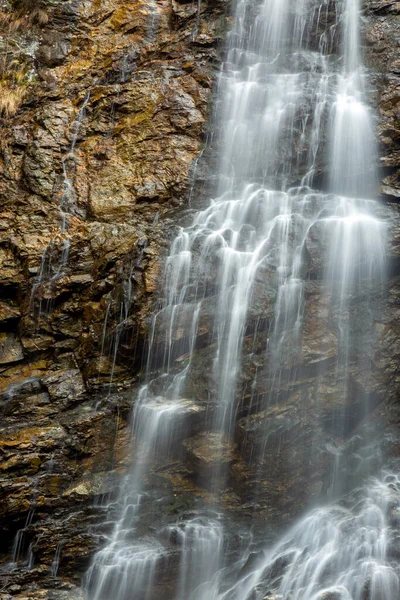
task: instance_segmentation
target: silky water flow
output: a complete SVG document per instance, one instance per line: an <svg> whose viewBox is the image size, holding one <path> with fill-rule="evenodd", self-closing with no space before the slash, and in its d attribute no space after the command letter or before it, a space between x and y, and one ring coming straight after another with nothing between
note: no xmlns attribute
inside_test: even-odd
<svg viewBox="0 0 400 600"><path fill-rule="evenodd" d="M371 396L348 383L360 372L368 389L370 354L374 338L374 302L384 298L386 225L375 195L373 122L364 98L367 81L360 54L360 7L358 1L318 2L311 0L237 0L234 4L234 22L227 41L226 58L219 75L215 106L219 155L216 195L207 208L195 214L192 225L180 230L167 257L163 305L152 320L147 363L147 379L134 403L132 463L113 509L119 515L105 546L95 555L86 577L86 593L90 600L154 599L166 595L158 586L158 571L166 566L172 540L179 553L175 587L170 596L179 600L396 600L400 594L398 565L390 552L396 511L400 511L398 475L370 458L377 450L372 426L359 433L356 453L345 441L351 412L347 403L355 393L359 421L369 413ZM227 484L235 421L243 393L242 377L246 334L253 330L262 358L250 385L249 414L275 405L301 374L301 361L306 351L317 364L324 342L317 339L314 347L305 348L303 342L312 272L322 291L318 317L333 324L328 357L334 367L331 382L340 400L326 447L333 463L318 508L312 508L287 532L259 551L248 567L248 556L253 555L252 534L240 533L235 558L229 559L226 524L229 519L218 500ZM206 421L207 444L218 457L215 468L199 474L199 482L206 481L212 500L191 518L166 525L156 541L141 524L149 501L161 502L146 484L151 473L173 458L182 459L185 437ZM198 399L191 380L201 339L211 335L213 357L200 378L210 397L206 408ZM252 449L253 459L268 470L263 457L271 433L270 423L264 422L259 446ZM318 421L323 418L323 371L314 402L315 440ZM313 471L312 452L305 459Z"/></svg>

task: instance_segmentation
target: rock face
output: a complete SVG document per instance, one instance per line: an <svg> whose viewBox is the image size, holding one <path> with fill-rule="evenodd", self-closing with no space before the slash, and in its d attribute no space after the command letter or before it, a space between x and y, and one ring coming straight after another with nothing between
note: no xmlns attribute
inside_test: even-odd
<svg viewBox="0 0 400 600"><path fill-rule="evenodd" d="M4 531L0 549L5 565L13 561L21 568L0 575L0 598L81 598L77 585L108 526L103 524L106 501L114 498L121 474L126 466L129 444L128 424L132 393L143 369L147 323L157 297L164 255L178 224L185 219L194 166L203 147L213 85L229 14L228 0L202 0L201 4L177 0L57 0L33 15L19 12L19 3L3 3L8 21L0 22L1 44L21 49L16 56L22 78L0 76L0 83L22 98L18 111L11 117L0 104L1 149L0 160L0 408L0 526ZM207 498L210 491L197 485L196 470L201 462L215 469L213 449L223 447L223 460L230 465L230 479L223 502L231 511L246 514L250 491L260 518L294 516L310 488L318 495L330 458L321 450L313 473L303 469L302 452L308 452L311 444L322 448L335 412L341 410L332 381L334 330L328 327L318 283L319 264L318 232L312 232L307 249L311 276L303 347L304 379L289 384L278 404L263 412L256 405L266 385L260 377L257 390L246 393L258 368L257 353L246 361L240 388L246 390L236 423L235 442L218 439L217 433L199 434L195 426L183 443L185 456L156 477L168 500L164 510L168 515L191 509L197 496ZM389 265L391 276L388 301L374 320L380 342L371 362L377 375L375 388L367 391L384 431L400 422L394 403L398 392L399 322L399 224L397 199L400 195L399 114L399 64L394 44L399 28L399 3L366 0L365 50L368 65L374 70L374 101L378 109L379 153L383 210L391 224ZM202 390L202 375L210 353L211 303L200 317L198 348L193 363L192 394L199 406L206 406L208 390ZM321 374L325 397L318 440L310 438L317 372ZM254 321L270 319L273 291L262 288L258 291L249 310ZM268 465L268 479L261 477L262 465L254 465L249 452L267 426L272 432L263 458ZM207 159L198 168L198 198L206 196ZM355 399L349 416L353 432L363 422ZM353 372L351 392L355 398L363 384L363 373ZM251 348L258 340L250 326L246 343ZM20 19L31 19L29 27L8 27Z"/></svg>
<svg viewBox="0 0 400 600"><path fill-rule="evenodd" d="M101 509L93 507L93 498L115 493L118 478L104 476L116 466L123 471L128 445L127 421L133 392L114 394L132 385L142 370L148 314L152 308L164 254L176 229L176 211L187 202L192 165L202 146L218 55L216 49L226 27L226 1L206 0L200 5L172 0L105 1L58 0L52 3L4 2L0 46L16 49L0 80L15 100L24 98L11 116L1 104L0 215L0 398L2 417L0 440L0 525L3 531L1 553L6 563L15 560L20 566L34 554L34 570L3 575L1 589L15 597L37 587L30 597L47 597L39 582L50 578L47 588L67 587L66 597L73 597L67 583L53 577L58 547L62 557L58 574L79 582L92 548L98 544L99 530L91 534L91 526L102 521ZM18 530L21 541L18 551L12 548Z"/></svg>
<svg viewBox="0 0 400 600"><path fill-rule="evenodd" d="M400 183L399 178L399 137L400 133L399 114L399 89L400 81L399 69L400 65L396 43L400 28L398 3L379 0L366 0L366 11L369 19L366 25L365 38L366 45L365 50L369 66L377 72L377 101L379 118L378 133L380 145L380 164L383 171L382 184L382 193L390 200L396 201L399 196Z"/></svg>

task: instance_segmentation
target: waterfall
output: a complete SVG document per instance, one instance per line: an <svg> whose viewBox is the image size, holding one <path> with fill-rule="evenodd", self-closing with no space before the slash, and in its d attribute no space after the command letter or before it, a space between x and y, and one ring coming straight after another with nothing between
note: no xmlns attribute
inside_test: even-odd
<svg viewBox="0 0 400 600"><path fill-rule="evenodd" d="M196 213L190 226L179 230L166 261L162 306L153 318L150 333L146 381L136 398L132 418L132 462L117 499L119 515L104 547L95 555L84 582L89 600L153 599L161 595L179 600L395 600L399 591L398 566L389 552L400 490L398 475L379 466L371 474L369 466L376 450L373 423L359 430L356 443L348 433L371 413L374 401L373 360L375 303L384 297L386 224L375 196L373 121L365 99L368 83L360 52L360 7L357 0L330 2L326 0L236 0L225 58L218 79L214 119L217 154L217 182L210 205ZM299 494L299 507L318 497L319 508L310 509L276 542L263 547L260 531L257 552L250 526L244 519L238 530L226 507L226 495L239 443L258 479L251 489L254 501L263 503L278 469L284 469L309 482ZM187 514L153 534L141 525L149 503L162 500L152 490L151 478L173 461L191 460L197 461L197 481L206 500L197 502L195 514ZM172 568L177 573L175 585L160 592L157 573ZM321 455L327 472L316 493L316 476L321 470ZM301 452L290 453L291 441L302 435ZM280 446L279 463L271 462L271 447ZM231 530L249 531L239 544Z"/></svg>
<svg viewBox="0 0 400 600"><path fill-rule="evenodd" d="M366 487L355 490L345 502L318 509L301 519L298 524L273 547L264 552L256 568L223 593L218 595L219 600L271 599L288 600L391 600L398 597L400 590L398 572L390 562L388 550L391 533L396 524L387 514L397 512L399 508L398 495L400 487L397 476L387 474L383 480L371 479Z"/></svg>

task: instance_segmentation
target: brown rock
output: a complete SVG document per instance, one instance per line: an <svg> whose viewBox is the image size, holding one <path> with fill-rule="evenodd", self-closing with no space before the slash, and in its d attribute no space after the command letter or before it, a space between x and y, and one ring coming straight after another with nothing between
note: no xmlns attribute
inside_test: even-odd
<svg viewBox="0 0 400 600"><path fill-rule="evenodd" d="M203 467L209 469L216 468L232 462L235 458L235 453L237 446L221 432L213 432L211 433L202 433L192 438L185 439L183 443L189 457L199 468Z"/></svg>
<svg viewBox="0 0 400 600"><path fill-rule="evenodd" d="M18 339L16 335L12 333L0 333L0 364L4 364L18 362L24 359L24 355L23 350L21 343Z"/></svg>

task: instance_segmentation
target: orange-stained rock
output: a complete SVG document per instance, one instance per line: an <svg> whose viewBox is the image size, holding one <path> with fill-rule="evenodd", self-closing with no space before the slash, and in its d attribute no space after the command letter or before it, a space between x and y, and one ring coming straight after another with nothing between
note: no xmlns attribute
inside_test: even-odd
<svg viewBox="0 0 400 600"><path fill-rule="evenodd" d="M215 468L223 464L232 462L235 458L236 444L234 443L221 432L212 432L210 433L201 433L191 438L186 439L183 443L190 460L194 461L197 466L201 465L207 468Z"/></svg>

